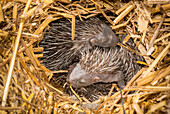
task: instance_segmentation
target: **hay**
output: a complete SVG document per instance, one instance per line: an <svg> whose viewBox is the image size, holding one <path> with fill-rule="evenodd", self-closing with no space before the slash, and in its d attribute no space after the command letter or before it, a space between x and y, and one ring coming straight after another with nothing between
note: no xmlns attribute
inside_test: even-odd
<svg viewBox="0 0 170 114"><path fill-rule="evenodd" d="M126 113L163 113L170 112L170 99L169 101L170 93L170 65L169 52L170 44L169 40L170 22L169 15L170 17L170 4L168 0L151 0L123 3L119 1L111 2L107 1L93 0L69 2L71 0L56 0L58 1L50 0L39 1L25 0L18 0L14 1L0 1L0 79L0 98L1 104L0 109L0 113L14 112L21 113L55 113L78 113L82 112L91 113L123 113L122 106L120 99L120 93L119 89L115 94L111 94L114 88L118 88L114 84L107 96L102 96L97 100L93 102L89 102L85 97L81 97L77 95L77 98L73 98L65 93L64 88L57 88L52 86L49 82L53 76L53 73L57 73L68 72L63 70L53 72L44 67L37 58L42 57L42 54L35 54L35 52L41 52L43 49L37 46L39 42L43 37L43 30L47 27L50 22L64 17L72 20L72 40L74 40L75 26L75 17L79 17L80 19L87 18L102 14L111 25L111 26L121 38L122 34L127 33L128 35L123 42L126 42L130 37L133 38L139 51L138 54L142 55L147 63L138 61L138 63L145 65L131 80L122 91L124 103L124 108ZM131 51L126 45L120 44ZM70 87L73 92L75 91Z"/></svg>

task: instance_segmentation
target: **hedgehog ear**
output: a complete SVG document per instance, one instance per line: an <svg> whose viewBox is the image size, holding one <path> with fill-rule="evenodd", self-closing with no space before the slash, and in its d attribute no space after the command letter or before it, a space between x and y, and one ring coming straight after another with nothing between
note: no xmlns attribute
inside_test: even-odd
<svg viewBox="0 0 170 114"><path fill-rule="evenodd" d="M101 79L100 78L96 76L96 78L95 76L92 80L93 82L97 82Z"/></svg>

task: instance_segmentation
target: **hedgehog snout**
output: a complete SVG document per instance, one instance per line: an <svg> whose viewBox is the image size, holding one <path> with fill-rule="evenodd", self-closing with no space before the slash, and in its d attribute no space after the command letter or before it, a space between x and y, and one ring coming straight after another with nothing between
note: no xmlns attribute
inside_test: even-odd
<svg viewBox="0 0 170 114"><path fill-rule="evenodd" d="M68 83L69 83L73 86L80 86L84 83L87 83L85 79L83 78L87 75L86 72L80 67L82 66L78 63L75 68L74 68L70 74L67 79Z"/></svg>
<svg viewBox="0 0 170 114"><path fill-rule="evenodd" d="M112 30L109 29L107 30L108 29L104 30L101 32L95 35L95 37L90 39L89 41L92 46L109 47L116 47L117 44L119 40L117 36L116 36Z"/></svg>

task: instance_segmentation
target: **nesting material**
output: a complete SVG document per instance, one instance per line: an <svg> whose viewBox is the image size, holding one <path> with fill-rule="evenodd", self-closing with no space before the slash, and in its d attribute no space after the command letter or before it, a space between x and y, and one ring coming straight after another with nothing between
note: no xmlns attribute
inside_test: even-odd
<svg viewBox="0 0 170 114"><path fill-rule="evenodd" d="M170 112L170 52L169 29L170 31L170 3L166 0L158 0L132 1L125 3L119 1L113 2L98 0L77 1L73 2L69 0L56 0L58 1L50 0L37 1L27 0L17 0L15 1L0 1L0 80L0 113L7 113L11 112L24 113L55 113L53 114L62 113L79 113L83 112L90 113L123 113L125 110L125 113L165 113ZM41 64L43 63L38 58L44 56L38 52L42 52L42 48L38 46L43 37L43 32L45 28L48 28L48 24L53 21L58 19L65 18L69 19L72 24L72 38L69 40L74 40L75 36L75 19L76 17L81 19L93 17L97 15L102 16L120 37L124 34L128 34L127 38L123 41L124 43L119 45L131 51L135 51L128 47L125 43L130 38L132 38L136 44L136 48L139 50L138 54L143 56L145 62L138 61L139 64L143 64L144 66L128 83L124 89L120 92L119 88L114 84L110 87L108 95L101 95L100 98L92 102L84 96L79 96L71 86L70 89L74 95L70 97L65 91L66 83L62 88L60 82L53 82L50 80L54 80L54 73L66 73L68 70L51 71ZM123 105L121 102L121 98L120 93L122 93Z"/></svg>

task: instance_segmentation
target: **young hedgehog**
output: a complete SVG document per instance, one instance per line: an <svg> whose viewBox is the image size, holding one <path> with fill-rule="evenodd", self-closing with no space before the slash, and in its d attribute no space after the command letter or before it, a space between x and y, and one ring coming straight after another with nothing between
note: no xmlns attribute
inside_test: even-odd
<svg viewBox="0 0 170 114"><path fill-rule="evenodd" d="M67 20L61 20L54 22L51 23L51 25L50 29L45 32L43 40L40 43L40 47L44 47L43 56L42 60L44 65L51 70L53 70L68 69L68 68L74 61L78 61L79 58L81 58L80 51L82 52L88 50L93 46L108 47L115 47L117 43L119 40L114 33L111 28L99 19L97 18L90 18L84 21L78 20L76 20L75 27L75 40L71 42L71 24L72 23Z"/></svg>
<svg viewBox="0 0 170 114"><path fill-rule="evenodd" d="M87 86L98 82L107 82L105 83L112 82L116 82L123 87L124 87L127 82L141 69L141 66L136 63L136 61L142 60L142 57L131 52L126 49L121 47L109 48L104 48L95 47L93 48L95 49L87 50L84 52L82 52L82 57L80 60L80 61L71 72L67 80L72 86L77 87ZM135 43L131 42L133 43L132 45Z"/></svg>

